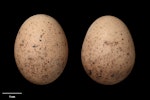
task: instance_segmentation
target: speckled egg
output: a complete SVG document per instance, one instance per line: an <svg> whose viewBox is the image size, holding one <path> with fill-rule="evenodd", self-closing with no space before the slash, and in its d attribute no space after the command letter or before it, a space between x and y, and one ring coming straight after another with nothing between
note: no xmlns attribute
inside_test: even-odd
<svg viewBox="0 0 150 100"><path fill-rule="evenodd" d="M107 15L105 16L103 16L94 21L87 31L85 38L83 42L81 54L82 63L85 70L89 77L98 83L105 85L113 85L118 83L122 81L129 75L133 68L135 60L135 50L133 41L130 33L126 25L118 18L113 16Z"/></svg>
<svg viewBox="0 0 150 100"><path fill-rule="evenodd" d="M14 54L16 63L19 70L24 77L26 79L32 83L34 84L41 85L45 85L50 83L54 81L60 76L64 69L66 65L68 57L68 45L66 37L64 32L59 23L52 17L48 15L42 14L38 14L30 17L23 23L19 30L15 41L14 50Z"/></svg>

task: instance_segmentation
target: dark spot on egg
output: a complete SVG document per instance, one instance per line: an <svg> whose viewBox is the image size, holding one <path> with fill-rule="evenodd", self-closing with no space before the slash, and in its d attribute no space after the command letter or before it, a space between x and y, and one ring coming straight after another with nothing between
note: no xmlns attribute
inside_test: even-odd
<svg viewBox="0 0 150 100"><path fill-rule="evenodd" d="M104 44L108 45L108 42L106 41L105 40Z"/></svg>
<svg viewBox="0 0 150 100"><path fill-rule="evenodd" d="M24 46L24 40L22 40L22 44L21 42L20 46Z"/></svg>
<svg viewBox="0 0 150 100"><path fill-rule="evenodd" d="M47 80L48 79L48 75L43 75L42 78L43 80Z"/></svg>
<svg viewBox="0 0 150 100"><path fill-rule="evenodd" d="M101 78L102 76L102 70L98 71L100 72L96 71L95 76L97 79Z"/></svg>
<svg viewBox="0 0 150 100"><path fill-rule="evenodd" d="M102 73L101 72L97 72L96 74L97 78L98 78L102 77Z"/></svg>
<svg viewBox="0 0 150 100"><path fill-rule="evenodd" d="M92 62L93 66L95 63L96 62Z"/></svg>
<svg viewBox="0 0 150 100"><path fill-rule="evenodd" d="M121 47L118 48L120 49L118 50L123 51Z"/></svg>
<svg viewBox="0 0 150 100"><path fill-rule="evenodd" d="M34 75L37 74L33 71L31 72L33 76Z"/></svg>
<svg viewBox="0 0 150 100"><path fill-rule="evenodd" d="M58 46L58 43L56 43L56 46Z"/></svg>
<svg viewBox="0 0 150 100"><path fill-rule="evenodd" d="M24 46L25 45L21 43L20 46Z"/></svg>
<svg viewBox="0 0 150 100"><path fill-rule="evenodd" d="M48 54L45 52L44 55L46 58Z"/></svg>
<svg viewBox="0 0 150 100"><path fill-rule="evenodd" d="M23 68L20 68L21 71L23 71Z"/></svg>
<svg viewBox="0 0 150 100"><path fill-rule="evenodd" d="M67 43L65 41L64 46L67 46Z"/></svg>
<svg viewBox="0 0 150 100"><path fill-rule="evenodd" d="M22 43L24 43L24 40L22 40Z"/></svg>
<svg viewBox="0 0 150 100"><path fill-rule="evenodd" d="M114 64L113 60L112 62L112 66Z"/></svg>
<svg viewBox="0 0 150 100"><path fill-rule="evenodd" d="M35 48L39 46L38 45L34 45L31 47Z"/></svg>
<svg viewBox="0 0 150 100"><path fill-rule="evenodd" d="M116 40L115 42L105 41L103 45L103 46L106 45L114 46L118 45L118 42Z"/></svg>
<svg viewBox="0 0 150 100"><path fill-rule="evenodd" d="M119 42L114 42L114 45L117 45L118 43Z"/></svg>
<svg viewBox="0 0 150 100"><path fill-rule="evenodd" d="M121 55L119 55L118 58L121 58Z"/></svg>
<svg viewBox="0 0 150 100"><path fill-rule="evenodd" d="M29 57L28 60L32 60L34 59Z"/></svg>
<svg viewBox="0 0 150 100"><path fill-rule="evenodd" d="M107 66L109 66L109 63L107 63Z"/></svg>
<svg viewBox="0 0 150 100"><path fill-rule="evenodd" d="M111 77L114 77L114 74L111 74Z"/></svg>
<svg viewBox="0 0 150 100"><path fill-rule="evenodd" d="M43 67L45 72L47 72L47 67L43 66L45 67Z"/></svg>
<svg viewBox="0 0 150 100"><path fill-rule="evenodd" d="M43 32L40 36L41 39L45 33Z"/></svg>
<svg viewBox="0 0 150 100"><path fill-rule="evenodd" d="M44 60L44 58L40 56L38 57L42 60Z"/></svg>
<svg viewBox="0 0 150 100"><path fill-rule="evenodd" d="M47 62L44 62L44 65L47 65Z"/></svg>
<svg viewBox="0 0 150 100"><path fill-rule="evenodd" d="M60 30L58 33L59 34L61 34Z"/></svg>
<svg viewBox="0 0 150 100"><path fill-rule="evenodd" d="M90 71L89 69L87 72L88 75L91 75L92 73L91 69Z"/></svg>

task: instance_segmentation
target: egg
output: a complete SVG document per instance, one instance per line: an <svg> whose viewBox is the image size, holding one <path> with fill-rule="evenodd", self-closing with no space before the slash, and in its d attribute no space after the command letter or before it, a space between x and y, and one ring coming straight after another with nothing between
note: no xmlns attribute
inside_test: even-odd
<svg viewBox="0 0 150 100"><path fill-rule="evenodd" d="M131 72L133 68L135 60L135 50L133 40L129 30L123 21L122 21L118 18L114 16L109 15L105 15L105 16L100 17L94 21L90 27L89 28L86 34L82 45L81 56L82 63L85 71L90 78L96 82L100 84L107 85L113 85L119 83L125 79Z"/></svg>
<svg viewBox="0 0 150 100"><path fill-rule="evenodd" d="M25 79L34 84L39 85L45 85L51 83L57 79L61 74L63 72L67 62L68 56L68 46L67 39L63 30L59 23L52 17L48 15L44 14L37 14L28 18L21 26L16 37L16 38L14 46L14 53L16 64L20 72L23 76Z"/></svg>

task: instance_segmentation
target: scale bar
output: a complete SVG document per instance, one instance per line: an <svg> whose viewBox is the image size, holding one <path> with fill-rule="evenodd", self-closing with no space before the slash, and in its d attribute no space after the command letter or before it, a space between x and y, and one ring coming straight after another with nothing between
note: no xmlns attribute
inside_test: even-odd
<svg viewBox="0 0 150 100"><path fill-rule="evenodd" d="M22 92L2 92L2 94L22 94Z"/></svg>

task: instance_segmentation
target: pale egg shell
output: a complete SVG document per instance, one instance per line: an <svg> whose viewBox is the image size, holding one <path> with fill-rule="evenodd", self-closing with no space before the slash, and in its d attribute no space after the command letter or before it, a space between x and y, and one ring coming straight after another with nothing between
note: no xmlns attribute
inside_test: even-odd
<svg viewBox="0 0 150 100"><path fill-rule="evenodd" d="M83 42L81 54L82 63L85 70L89 77L98 83L106 85L113 85L118 83L125 79L130 73L132 70L134 65L135 59L135 50L133 41L130 33L126 25L118 18L113 16L107 15L105 16L103 16L94 21L87 31L85 38Z"/></svg>
<svg viewBox="0 0 150 100"><path fill-rule="evenodd" d="M68 45L66 37L64 32L59 23L52 17L48 15L44 14L37 14L28 18L22 25L19 30L15 41L14 50L14 54L16 63L18 68L21 73L26 79L32 83L39 85L43 85L48 84L54 81L60 76L64 69L66 65L68 57Z"/></svg>

